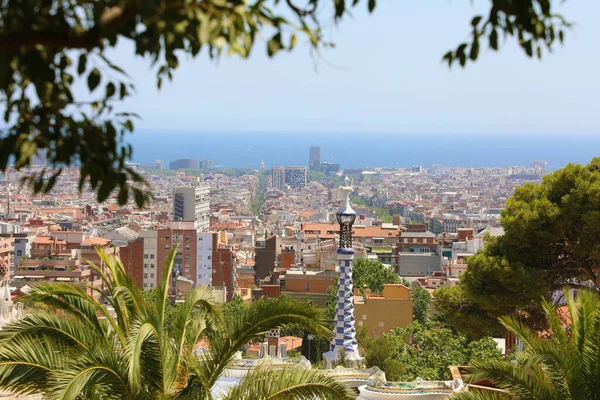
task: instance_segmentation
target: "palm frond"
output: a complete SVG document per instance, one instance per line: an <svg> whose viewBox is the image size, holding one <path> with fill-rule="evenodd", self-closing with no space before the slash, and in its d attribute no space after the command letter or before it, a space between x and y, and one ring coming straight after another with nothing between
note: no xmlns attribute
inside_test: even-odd
<svg viewBox="0 0 600 400"><path fill-rule="evenodd" d="M354 400L356 396L349 387L317 370L309 370L301 368L286 369L258 368L247 374L244 379L224 396L223 400L252 400L256 399L275 400L291 399L304 400L322 399L327 400Z"/></svg>
<svg viewBox="0 0 600 400"><path fill-rule="evenodd" d="M141 390L143 383L156 389L163 389L163 377L162 340L154 325L150 323L146 322L133 325L129 333L128 342L125 352L128 366L128 376L129 384L138 390Z"/></svg>
<svg viewBox="0 0 600 400"><path fill-rule="evenodd" d="M57 345L47 339L29 335L19 335L11 340L10 343L3 342L0 346L0 389L17 394L23 395L45 393L50 389L49 379L53 371L61 368L63 364L65 348Z"/></svg>
<svg viewBox="0 0 600 400"><path fill-rule="evenodd" d="M177 354L179 358L183 352L185 345L191 351L203 333L207 325L222 326L223 322L222 316L219 310L215 305L211 289L204 287L197 287L186 295L185 300L177 309L173 324L174 328L172 334L176 344L178 345Z"/></svg>
<svg viewBox="0 0 600 400"><path fill-rule="evenodd" d="M51 399L72 400L95 397L98 388L102 388L108 399L135 399L143 397L139 392L132 391L128 383L126 366L122 362L119 351L111 346L97 346L92 349L74 353L69 353L68 361L62 368L54 370L49 379L52 390L47 393L46 398Z"/></svg>
<svg viewBox="0 0 600 400"><path fill-rule="evenodd" d="M31 285L31 290L24 298L35 302L39 302L78 318L88 324L91 329L103 330L103 327L98 316L98 313L107 318L110 316L108 310L91 296L87 294L82 286L71 283L49 282L37 282Z"/></svg>
<svg viewBox="0 0 600 400"><path fill-rule="evenodd" d="M228 365L237 351L241 350L243 346L270 331L277 328L300 328L324 336L331 335L329 328L329 321L322 310L311 307L307 307L301 302L296 302L282 298L276 299L263 299L253 302L250 306L233 318L225 321L223 329L207 331L207 338L209 342L211 356L203 361L200 367L204 372L207 380L212 386Z"/></svg>
<svg viewBox="0 0 600 400"><path fill-rule="evenodd" d="M482 381L490 381L498 387L506 390L512 395L520 399L524 399L549 400L561 398L567 398L562 387L558 388L548 384L550 381L547 376L546 372L540 364L532 364L518 367L505 361L485 361L487 362L476 363L468 368L465 377L466 382L470 383L474 383Z"/></svg>
<svg viewBox="0 0 600 400"><path fill-rule="evenodd" d="M106 323L100 330L95 330L87 323L70 315L60 315L52 313L42 312L31 312L20 319L4 325L0 333L1 343L6 344L20 336L43 338L47 339L56 345L72 346L76 346L82 349L87 349L102 341L106 341Z"/></svg>
<svg viewBox="0 0 600 400"><path fill-rule="evenodd" d="M157 297L155 303L157 308L157 312L160 318L160 326L163 327L164 325L164 321L166 306L168 299L168 294L169 292L168 287L171 280L171 275L173 267L173 263L178 245L174 245L169 253L165 262L163 270L163 274L161 283L157 286Z"/></svg>

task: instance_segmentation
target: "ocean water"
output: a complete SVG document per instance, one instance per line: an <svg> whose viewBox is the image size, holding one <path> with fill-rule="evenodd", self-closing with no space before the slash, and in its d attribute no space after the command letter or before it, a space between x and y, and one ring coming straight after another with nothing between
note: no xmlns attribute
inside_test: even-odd
<svg viewBox="0 0 600 400"><path fill-rule="evenodd" d="M417 164L427 168L433 164L442 164L449 167L496 167L520 165L528 166L534 160L547 160L549 170L560 168L571 162L584 164L600 154L600 135L538 134L495 134L431 134L355 133L281 132L227 132L138 130L126 140L134 146L134 162L151 163L160 158L168 169L169 162L179 158L212 159L218 167L243 168L250 164L256 169L263 159L267 168L276 165L308 165L309 146L318 144L321 148L321 161L339 163L342 168L385 167L406 167Z"/></svg>

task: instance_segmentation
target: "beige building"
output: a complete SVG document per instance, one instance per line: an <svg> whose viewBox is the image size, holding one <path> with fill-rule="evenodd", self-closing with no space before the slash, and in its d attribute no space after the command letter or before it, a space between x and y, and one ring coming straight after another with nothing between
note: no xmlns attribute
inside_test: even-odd
<svg viewBox="0 0 600 400"><path fill-rule="evenodd" d="M394 328L398 327L403 328L412 322L413 310L413 303L409 289L401 284L385 284L382 295L377 295L371 294L367 288L362 296L358 288L354 289L354 296L355 316L358 326L366 326L369 336L378 338L381 334L390 332Z"/></svg>

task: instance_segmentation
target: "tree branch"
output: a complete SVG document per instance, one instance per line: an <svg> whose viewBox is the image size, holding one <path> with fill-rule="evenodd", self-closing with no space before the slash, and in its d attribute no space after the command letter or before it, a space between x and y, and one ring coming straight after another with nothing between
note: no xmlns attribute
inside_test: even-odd
<svg viewBox="0 0 600 400"><path fill-rule="evenodd" d="M83 33L78 33L71 29L64 32L32 31L33 30L0 34L0 53L6 53L17 52L23 48L31 48L37 45L61 49L90 49L102 46L102 35L105 30L110 29L115 29L127 19L135 15L135 8L131 6L124 9L118 6L114 6L101 15L99 21L94 27Z"/></svg>

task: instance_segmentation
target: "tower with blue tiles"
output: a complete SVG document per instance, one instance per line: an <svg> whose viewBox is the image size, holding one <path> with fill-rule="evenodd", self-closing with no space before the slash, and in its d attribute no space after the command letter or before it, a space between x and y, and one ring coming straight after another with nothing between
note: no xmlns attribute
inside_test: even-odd
<svg viewBox="0 0 600 400"><path fill-rule="evenodd" d="M325 353L323 359L325 368L333 368L343 358L347 367L358 368L364 359L359 355L355 324L352 274L354 254L352 243L352 226L357 216L350 204L350 195L352 188L348 186L341 187L346 193L345 203L335 216L340 226L339 237L339 245L337 250L338 270L337 298L336 313L334 324L333 338L329 351Z"/></svg>

